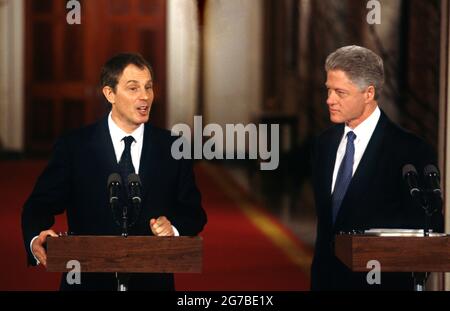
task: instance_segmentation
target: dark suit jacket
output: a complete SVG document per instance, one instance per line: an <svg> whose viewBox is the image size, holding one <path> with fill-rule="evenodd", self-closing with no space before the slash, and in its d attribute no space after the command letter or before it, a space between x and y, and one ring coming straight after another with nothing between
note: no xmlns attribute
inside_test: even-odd
<svg viewBox="0 0 450 311"><path fill-rule="evenodd" d="M411 274L387 273L381 273L381 285L367 285L365 273L353 273L334 256L334 237L337 233L374 228L424 228L425 213L422 208L414 203L409 194L402 176L402 169L405 164L411 163L417 168L419 175L422 175L423 167L428 164L436 164L436 158L432 149L417 137L403 130L391 122L382 111L381 116L362 158L352 179L341 206L334 225L332 224L331 195L332 176L335 163L336 153L344 132L344 124L336 125L326 131L318 138L314 149L313 160L313 181L316 209L318 221L316 242L311 274L311 289L316 290L357 289L414 289ZM435 231L442 232L443 228L443 221L442 212L433 217L432 225Z"/></svg>
<svg viewBox="0 0 450 311"><path fill-rule="evenodd" d="M100 122L73 132L60 139L55 145L52 157L44 171L39 178L31 195L23 207L22 220L22 228L29 264L36 264L29 247L31 239L42 231L50 228L54 223L54 215L67 211L68 231L77 235L121 235L121 230L115 222L108 200L107 181L109 174L119 171L106 117ZM149 124L145 124L144 134L139 173L143 190L142 210L138 221L130 231L129 235L152 235L149 225L149 219L165 215L183 236L193 236L201 232L206 222L206 215L201 206L201 196L196 186L191 160L175 160L171 155L171 146L176 137L172 137L169 131L156 128ZM174 289L173 274L135 274L131 276L129 288L134 289ZM115 290L117 285L114 274L82 274L80 286L67 286L64 275L61 284L61 289L92 289Z"/></svg>

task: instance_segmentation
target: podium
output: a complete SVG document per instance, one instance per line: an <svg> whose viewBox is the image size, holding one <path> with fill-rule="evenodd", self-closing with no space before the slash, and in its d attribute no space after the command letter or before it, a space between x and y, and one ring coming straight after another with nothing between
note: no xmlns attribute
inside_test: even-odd
<svg viewBox="0 0 450 311"><path fill-rule="evenodd" d="M416 275L424 274L430 272L450 272L450 236L446 235L420 237L410 236L376 236L362 235L342 234L335 237L335 255L350 269L355 272L368 272L367 263L372 260L376 260L380 263L382 272L412 272ZM421 290L422 285L416 280L416 290Z"/></svg>
<svg viewBox="0 0 450 311"><path fill-rule="evenodd" d="M47 272L68 272L67 263L76 259L80 264L81 272L105 272L128 273L140 272L155 273L200 273L202 269L202 237L166 237L144 236L64 236L60 237L47 237Z"/></svg>

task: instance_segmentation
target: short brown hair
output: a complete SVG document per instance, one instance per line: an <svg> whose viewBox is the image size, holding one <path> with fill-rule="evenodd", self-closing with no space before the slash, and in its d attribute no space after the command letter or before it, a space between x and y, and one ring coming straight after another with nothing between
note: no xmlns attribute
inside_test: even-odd
<svg viewBox="0 0 450 311"><path fill-rule="evenodd" d="M115 92L119 79L124 70L128 65L132 64L136 66L140 69L148 68L153 79L153 71L151 66L140 54L136 53L121 53L114 56L107 61L104 65L101 71L101 75L100 80L102 87L108 86L112 88L114 92Z"/></svg>

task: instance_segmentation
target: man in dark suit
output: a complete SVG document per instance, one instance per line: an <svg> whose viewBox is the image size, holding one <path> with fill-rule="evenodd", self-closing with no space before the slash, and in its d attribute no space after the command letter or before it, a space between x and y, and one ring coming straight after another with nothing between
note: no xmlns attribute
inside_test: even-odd
<svg viewBox="0 0 450 311"><path fill-rule="evenodd" d="M102 69L101 80L104 95L111 105L111 112L102 120L97 123L75 131L62 138L56 143L52 157L44 171L39 178L31 195L24 205L22 216L22 229L29 264L34 265L41 263L46 266L45 239L49 236L58 236L51 228L54 223L54 215L67 211L68 232L78 235L120 235L122 231L118 225L109 204L107 181L109 174L120 172L124 184L129 173L138 173L142 186L142 207L135 224L129 231L130 235L180 236L193 236L201 232L206 222L206 215L201 206L201 196L196 186L191 161L182 159L176 161L171 154L171 145L176 138L171 136L169 131L156 128L147 123L154 96L153 89L152 71L150 65L138 54L124 53L114 57L107 62ZM108 273L86 273L81 275L81 285L68 285L64 274L61 283L61 290L117 290L116 275ZM174 290L173 274L131 274L128 283L130 290ZM130 210L130 216L136 211Z"/></svg>
<svg viewBox="0 0 450 311"><path fill-rule="evenodd" d="M420 173L426 164L436 164L436 157L432 149L419 138L395 125L379 108L377 100L384 81L383 63L380 57L366 48L355 46L349 46L338 49L327 57L326 64L328 97L327 101L331 122L338 123L320 135L315 144L313 158L313 181L316 209L318 219L316 244L311 274L313 290L359 290L386 289L409 290L413 289L413 279L409 273L381 273L381 285L368 285L365 273L352 273L334 254L334 236L340 232L349 232L375 228L398 228L419 229L424 227L425 211L411 199L402 176L402 169L405 164L413 164ZM443 232L443 217L440 211L432 218L432 228L436 231Z"/></svg>

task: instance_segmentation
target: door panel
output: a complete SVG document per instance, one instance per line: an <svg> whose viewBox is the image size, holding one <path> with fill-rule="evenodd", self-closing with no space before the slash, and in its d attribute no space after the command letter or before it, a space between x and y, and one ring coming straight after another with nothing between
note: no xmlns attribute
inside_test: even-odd
<svg viewBox="0 0 450 311"><path fill-rule="evenodd" d="M155 100L151 115L151 122L157 126L165 127L166 112L165 103L166 94L165 85L166 62L165 58L166 32L166 0L109 0L81 1L81 25L67 25L66 20L66 0L26 0L26 112L26 150L32 153L48 153L56 138L68 130L94 122L103 116L109 109L109 105L104 98L99 87L99 79L101 67L107 59L119 52L139 52L152 64L155 75Z"/></svg>

